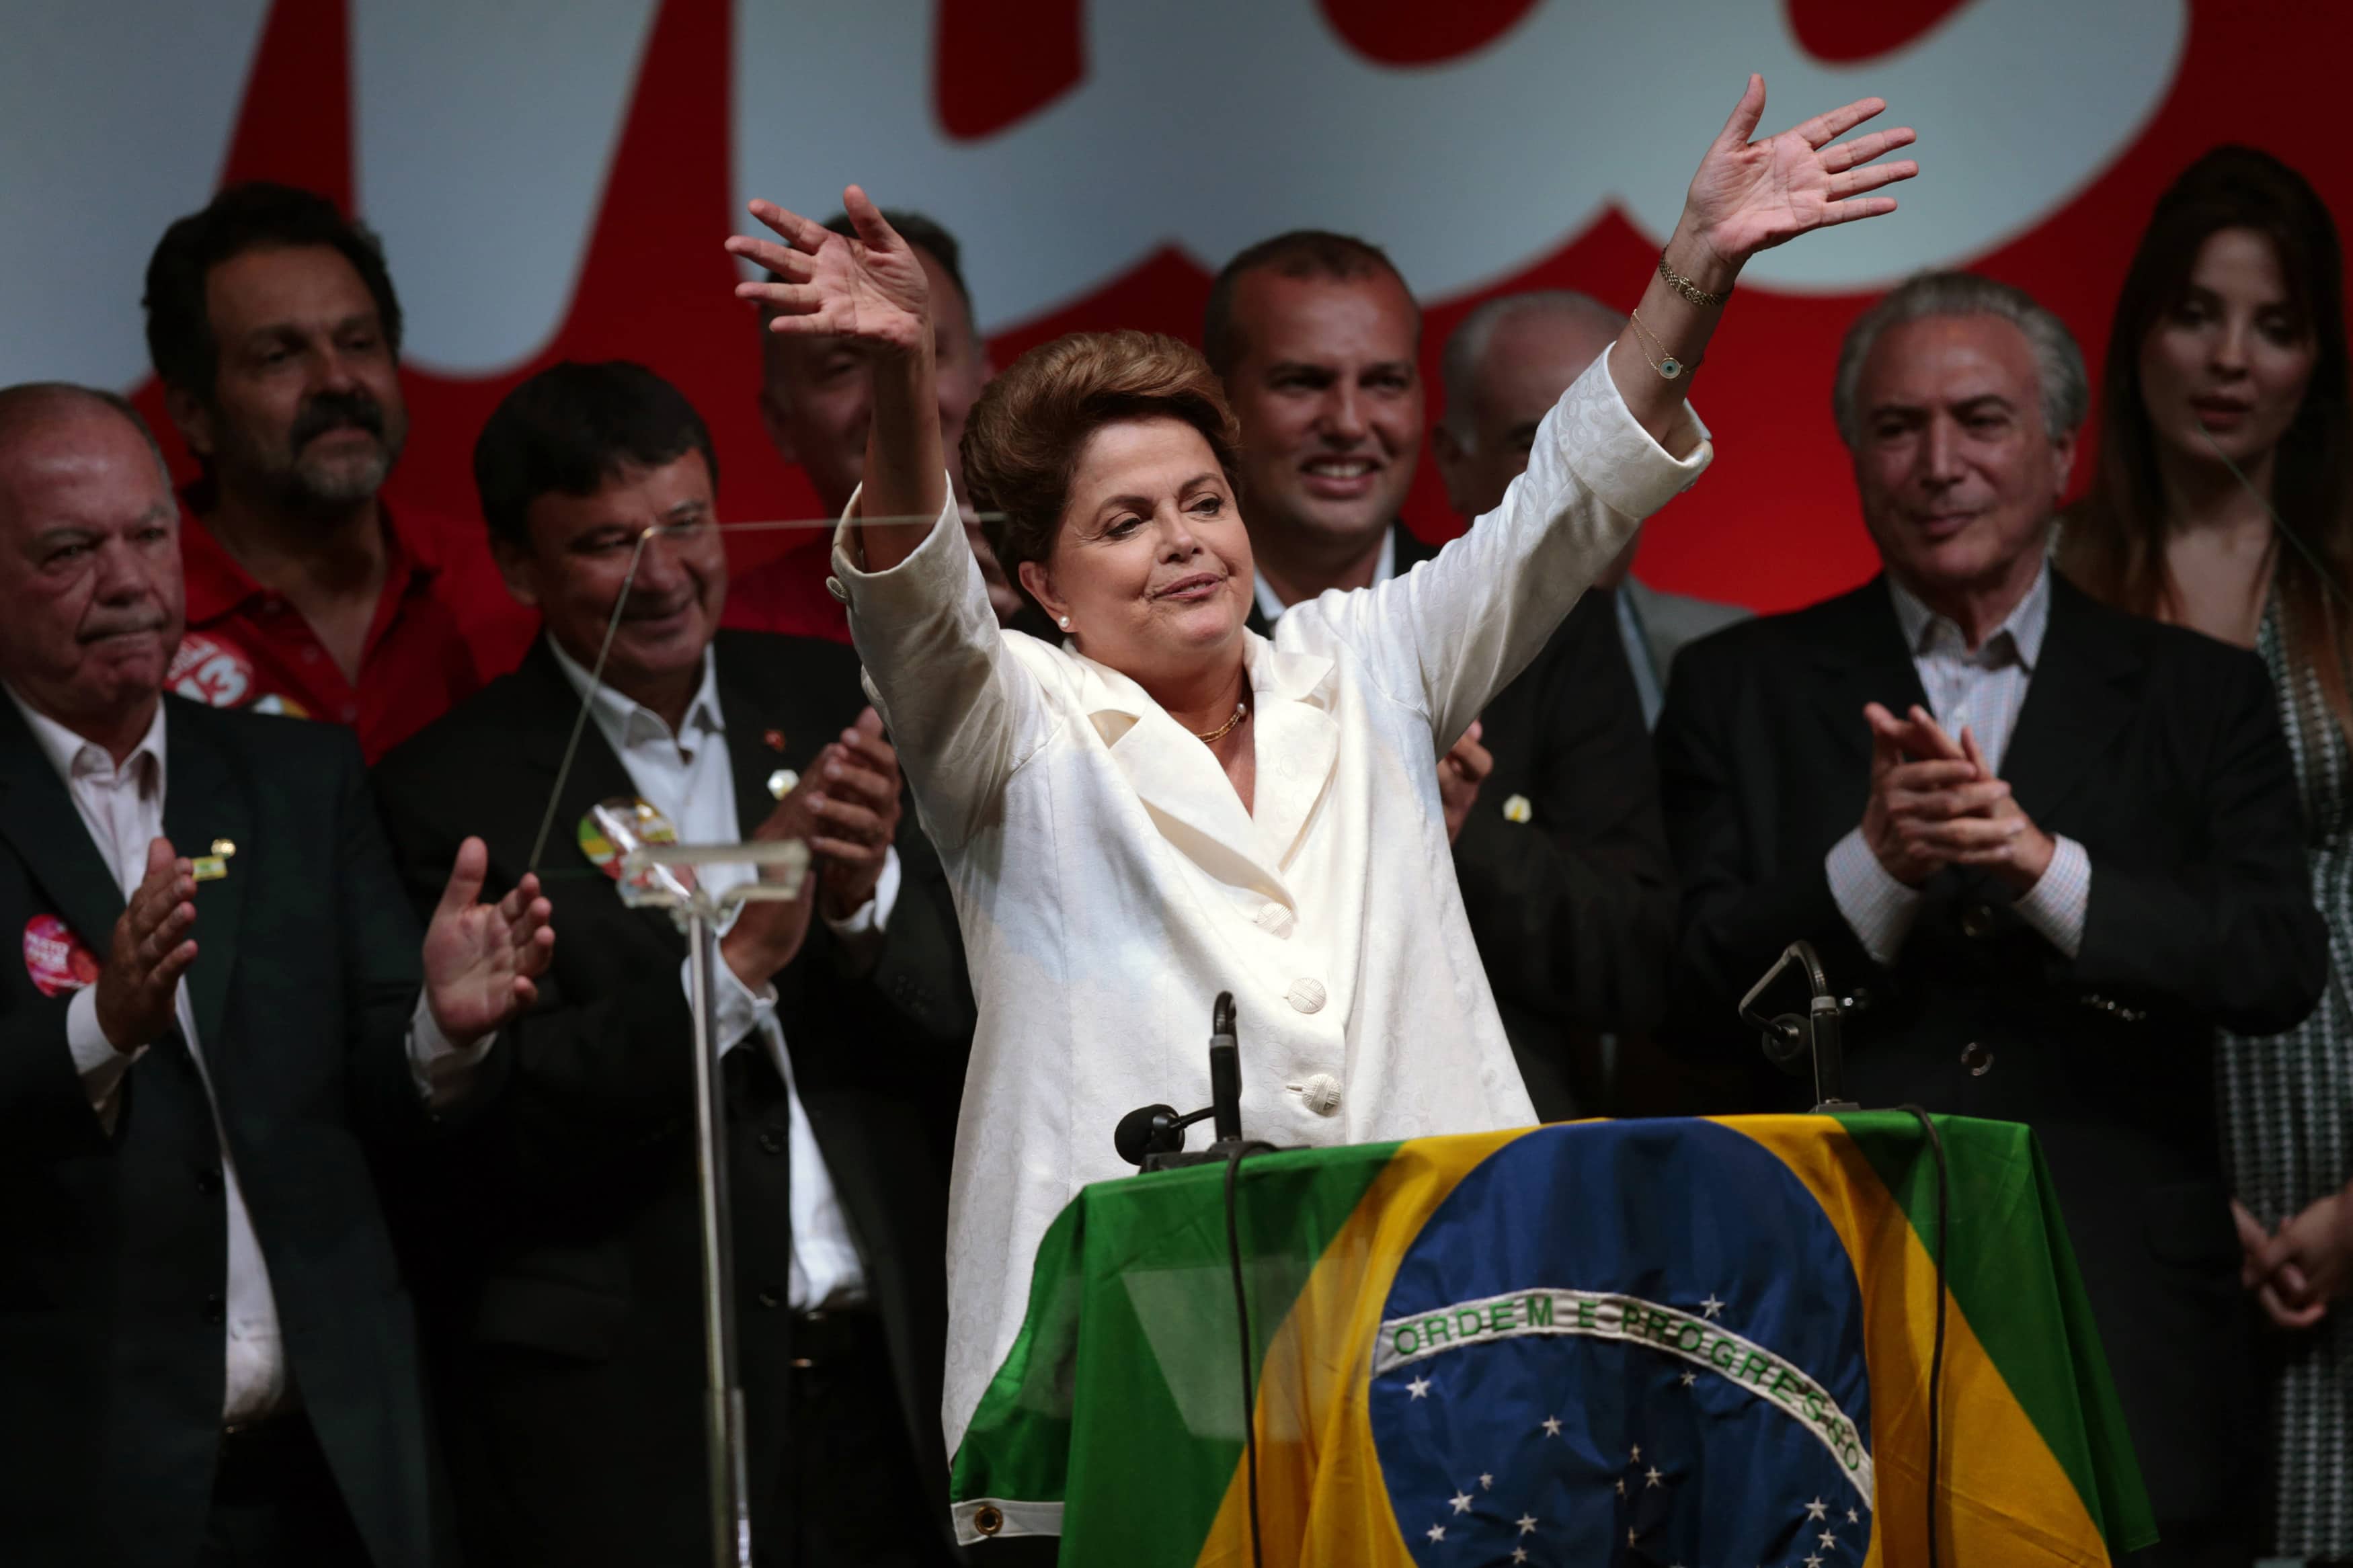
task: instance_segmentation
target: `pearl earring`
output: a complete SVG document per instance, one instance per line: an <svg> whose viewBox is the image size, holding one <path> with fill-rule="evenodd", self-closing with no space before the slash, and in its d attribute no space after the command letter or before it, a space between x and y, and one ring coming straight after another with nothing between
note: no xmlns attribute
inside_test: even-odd
<svg viewBox="0 0 2353 1568"><path fill-rule="evenodd" d="M1071 619L1067 615L1059 618L1059 626L1067 633L1071 628Z"/></svg>

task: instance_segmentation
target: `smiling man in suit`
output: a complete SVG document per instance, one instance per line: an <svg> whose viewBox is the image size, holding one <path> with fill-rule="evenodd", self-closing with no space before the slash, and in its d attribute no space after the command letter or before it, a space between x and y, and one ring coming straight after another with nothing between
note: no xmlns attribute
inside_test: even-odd
<svg viewBox="0 0 2353 1568"><path fill-rule="evenodd" d="M2040 1134L2165 1540L2139 1561L2168 1564L2247 1563L2260 1449L2249 1321L2212 1112L2211 1041L2217 1025L2256 1035L2290 1027L2315 1005L2327 972L2326 938L2308 890L2293 780L2262 660L2202 637L2101 607L2049 570L2046 546L2088 398L2082 359L2063 323L2015 288L1965 274L1907 282L1855 322L1841 351L1833 404L1884 575L1823 605L1745 623L1688 647L1676 663L1657 737L1668 826L1683 883L1675 1032L1734 1053L1757 1048L1735 1015L1741 995L1790 941L1809 939L1852 1012L1844 1026L1847 1092L1862 1103L2024 1121Z"/></svg>
<svg viewBox="0 0 2353 1568"><path fill-rule="evenodd" d="M1520 1071L1538 1116L1547 1121L1604 1112L1614 1085L1603 1034L1647 1027L1659 1010L1675 901L1643 714L1607 592L1588 594L1531 663L1436 764L1462 900ZM1369 587L1403 574L1437 553L1399 521L1423 437L1426 399L1418 364L1420 311L1401 278L1379 248L1345 236L1303 230L1271 237L1237 255L1215 279L1205 317L1206 353L1223 380L1242 435L1241 504L1260 574L1250 627L1265 635L1290 605L1330 590ZM1472 476L1449 492L1468 519L1493 509L1516 470Z"/></svg>
<svg viewBox="0 0 2353 1568"><path fill-rule="evenodd" d="M506 1064L490 1037L532 994L554 937L528 880L496 909L475 905L484 867L479 842L448 847L421 947L349 731L210 708L162 691L184 622L177 517L164 465L139 416L113 395L50 383L0 390L0 910L23 955L0 974L0 1561L60 1567L428 1568L446 1531L428 1442L416 1331L368 1173L367 1146L422 1141Z"/></svg>
<svg viewBox="0 0 2353 1568"><path fill-rule="evenodd" d="M944 1339L944 1124L958 1094L973 1015L938 863L902 817L897 763L860 689L856 654L828 641L715 630L728 584L712 445L704 424L677 389L639 365L560 363L512 391L479 437L474 469L494 549L516 596L543 612L547 633L521 665L379 764L378 791L418 900L430 894L427 869L466 833L487 838L494 886L526 877L538 852L566 940L537 1008L514 1026L515 1069L503 1098L454 1149L451 1203L427 1233L465 1239L437 1259L437 1359L470 1556L500 1564L635 1564L709 1560L702 1321L685 942L666 912L625 907L615 882L586 856L589 809L616 797L654 807L684 842L798 837L819 857L801 900L748 903L722 938L719 984L754 1541L782 1563L889 1565L952 1562L938 1416ZM588 722L547 817L584 700ZM749 873L707 867L705 886Z"/></svg>

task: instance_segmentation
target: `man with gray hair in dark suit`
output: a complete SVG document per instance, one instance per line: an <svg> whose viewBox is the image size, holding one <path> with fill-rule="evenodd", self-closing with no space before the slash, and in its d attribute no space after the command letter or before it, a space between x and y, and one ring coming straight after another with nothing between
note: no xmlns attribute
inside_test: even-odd
<svg viewBox="0 0 2353 1568"><path fill-rule="evenodd" d="M1846 1092L1862 1103L2023 1122L2039 1135L2163 1538L2135 1568L2221 1568L2250 1562L2261 1454L2253 1328L2213 1117L2213 1033L2275 1034L2310 1012L2327 977L2327 934L2310 898L2295 783L2265 665L2253 653L2104 606L2052 572L2046 550L2089 398L2082 358L2064 323L2019 289L1954 272L1913 279L1863 314L1846 335L1831 401L1883 575L1814 606L1746 622L1685 649L1656 735L1665 813L1683 890L1669 1030L1690 1048L1754 1061L1756 1037L1736 1021L1740 997L1792 941L1811 942L1841 1004Z"/></svg>

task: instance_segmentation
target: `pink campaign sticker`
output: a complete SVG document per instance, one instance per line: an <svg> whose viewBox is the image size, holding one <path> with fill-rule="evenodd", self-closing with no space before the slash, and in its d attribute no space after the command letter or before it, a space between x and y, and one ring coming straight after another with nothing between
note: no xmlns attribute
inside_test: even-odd
<svg viewBox="0 0 2353 1568"><path fill-rule="evenodd" d="M54 996L94 984L100 965L92 952L57 915L45 914L33 917L25 927L23 944L26 963L31 982L46 996Z"/></svg>

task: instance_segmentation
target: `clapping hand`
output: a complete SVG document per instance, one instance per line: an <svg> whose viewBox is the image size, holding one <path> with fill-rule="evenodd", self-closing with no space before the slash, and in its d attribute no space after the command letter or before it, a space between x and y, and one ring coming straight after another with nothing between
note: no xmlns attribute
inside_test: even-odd
<svg viewBox="0 0 2353 1568"><path fill-rule="evenodd" d="M1493 753L1482 744L1482 724L1475 720L1462 737L1439 760L1438 770L1442 806L1450 843L1456 842L1478 797L1482 784L1493 769Z"/></svg>
<svg viewBox="0 0 2353 1568"><path fill-rule="evenodd" d="M552 906L540 893L537 877L528 874L495 905L478 902L487 875L488 853L483 839L470 837L461 843L442 897L428 925L422 949L426 996L435 1021L452 1045L464 1048L508 1021L537 1000L536 978L550 963L555 934L550 923Z"/></svg>
<svg viewBox="0 0 2353 1568"><path fill-rule="evenodd" d="M1868 194L1918 173L1911 159L1876 165L1873 161L1915 140L1911 128L1886 129L1841 142L1836 139L1885 110L1884 100L1872 97L1813 117L1776 136L1752 142L1766 105L1763 78L1753 73L1726 125L1710 146L1692 181L1680 226L1728 271L1736 271L1751 256L1814 229L1892 213L1898 204L1891 197Z"/></svg>
<svg viewBox="0 0 2353 1568"><path fill-rule="evenodd" d="M197 944L188 938L195 921L195 885L191 862L176 858L169 839L159 837L150 842L144 877L114 925L108 955L96 979L94 1003L99 1027L117 1051L127 1053L155 1042L174 1022L177 984L196 955Z"/></svg>
<svg viewBox="0 0 2353 1568"><path fill-rule="evenodd" d="M819 898L828 919L849 920L873 898L901 818L901 778L895 752L883 737L881 718L871 705L863 710L854 725L823 751L811 769L818 784L808 804L820 826L810 846L826 858L819 875Z"/></svg>
<svg viewBox="0 0 2353 1568"><path fill-rule="evenodd" d="M929 345L932 338L927 278L918 256L891 226L860 186L851 185L844 192L844 206L858 235L843 237L807 218L765 201L752 201L749 211L787 243L735 236L725 242L728 251L766 269L783 280L739 283L736 295L774 308L768 330L778 333L848 337L906 354Z"/></svg>
<svg viewBox="0 0 2353 1568"><path fill-rule="evenodd" d="M1891 877L1915 888L1947 865L1982 865L2021 893L2031 888L2047 868L2056 846L2018 805L2007 783L1996 777L1968 728L1957 742L1917 704L1901 720L1875 701L1862 710L1873 741L1871 787L1862 826L1864 839Z"/></svg>

